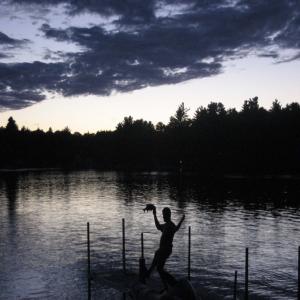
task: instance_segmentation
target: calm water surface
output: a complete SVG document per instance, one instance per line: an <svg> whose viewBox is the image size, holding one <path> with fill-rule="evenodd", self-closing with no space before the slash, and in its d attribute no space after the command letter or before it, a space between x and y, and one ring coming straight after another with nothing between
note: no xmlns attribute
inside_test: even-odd
<svg viewBox="0 0 300 300"><path fill-rule="evenodd" d="M253 299L295 299L297 294L297 253L300 242L299 228L300 222L300 213L298 201L299 185L297 181L284 180L276 182L269 180L246 182L239 180L210 181L189 177L180 178L174 175L141 173L131 174L89 171L64 173L59 171L1 173L0 178L0 299L86 299L86 221L91 223L92 255L92 270L98 274L113 274L117 274L121 268L121 219L126 218L127 251L128 269L137 270L140 247L139 234L144 231L146 260L149 264L153 253L158 245L160 236L154 225L152 213L143 213L142 209L148 202L157 205L161 221L160 210L165 206L171 206L174 222L178 222L184 212L186 220L175 237L173 254L166 267L179 277L187 275L187 240L188 225L192 226L192 272L193 282L197 289L205 288L224 298L232 298L232 290L234 271L238 270L239 282L238 286L241 296L243 292L244 260L245 247L249 247L250 259L249 289ZM120 296L106 284L101 287L103 293L109 300Z"/></svg>

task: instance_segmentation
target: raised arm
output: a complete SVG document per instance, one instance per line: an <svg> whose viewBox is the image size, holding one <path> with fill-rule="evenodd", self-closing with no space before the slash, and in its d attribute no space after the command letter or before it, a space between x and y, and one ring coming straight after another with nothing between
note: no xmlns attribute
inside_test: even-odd
<svg viewBox="0 0 300 300"><path fill-rule="evenodd" d="M176 227L176 231L178 231L180 229L181 225L185 218L185 215L183 215L180 221Z"/></svg>
<svg viewBox="0 0 300 300"><path fill-rule="evenodd" d="M157 218L156 212L156 208L153 209L153 214L156 227L158 230L162 231L162 226L159 222Z"/></svg>

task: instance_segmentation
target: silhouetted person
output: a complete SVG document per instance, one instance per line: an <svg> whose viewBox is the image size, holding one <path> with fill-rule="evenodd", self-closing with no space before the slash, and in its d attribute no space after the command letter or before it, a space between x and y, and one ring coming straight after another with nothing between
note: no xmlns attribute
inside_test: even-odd
<svg viewBox="0 0 300 300"><path fill-rule="evenodd" d="M156 209L154 206L153 212L156 228L162 232L159 249L155 253L151 266L147 273L146 277L149 277L156 266L157 270L160 276L166 290L168 287L168 285L172 286L176 283L176 279L170 274L164 270L164 266L167 260L172 252L173 243L173 239L175 234L179 229L181 225L185 218L184 214L177 226L171 221L171 212L170 208L166 207L162 210L163 218L166 224L160 224L157 218L156 213Z"/></svg>

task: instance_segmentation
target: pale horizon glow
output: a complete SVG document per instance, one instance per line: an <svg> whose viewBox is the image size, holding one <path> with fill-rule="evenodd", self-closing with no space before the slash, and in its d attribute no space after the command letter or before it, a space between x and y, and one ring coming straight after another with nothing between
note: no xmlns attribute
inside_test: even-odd
<svg viewBox="0 0 300 300"><path fill-rule="evenodd" d="M5 126L8 118L12 115L21 129L22 125L31 130L40 129L47 131L50 127L54 130L61 130L67 127L73 132L87 133L93 133L104 130L114 130L118 123L122 121L124 117L130 115L135 119L142 119L153 122L154 126L159 122L168 123L170 116L174 114L178 106L182 101L190 109L189 114L191 118L198 106L206 106L211 102L222 102L226 108L235 108L239 110L246 99L258 96L260 105L268 109L274 100L278 99L282 105L299 101L299 88L296 84L299 76L300 60L287 63L275 64L269 59L252 57L228 62L223 73L210 77L192 80L174 85L165 85L157 87L151 87L127 93L119 93L105 97L91 95L68 98L57 96L21 110L7 111L0 113L0 125Z"/></svg>
<svg viewBox="0 0 300 300"><path fill-rule="evenodd" d="M9 117L14 117L20 129L24 126L32 130L40 129L47 131L50 127L54 130L61 130L67 127L73 132L90 133L105 130L113 130L126 116L151 121L154 125L160 122L167 124L181 102L185 103L191 118L198 106L206 106L211 102L222 102L228 108L240 110L244 101L257 96L260 105L268 109L276 98L284 106L288 103L300 101L299 78L300 57L299 30L300 19L299 6L295 1L277 1L270 10L267 3L261 2L227 0L218 2L181 1L156 0L148 2L99 1L33 0L28 1L6 0L0 3L0 126L5 126ZM74 97L61 96L59 92Z"/></svg>

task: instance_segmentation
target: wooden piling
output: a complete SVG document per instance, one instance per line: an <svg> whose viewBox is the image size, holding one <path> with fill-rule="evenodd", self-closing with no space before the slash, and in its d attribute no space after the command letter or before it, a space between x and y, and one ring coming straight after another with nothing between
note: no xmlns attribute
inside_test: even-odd
<svg viewBox="0 0 300 300"><path fill-rule="evenodd" d="M236 300L237 298L237 271L235 271L234 280L234 287L233 300Z"/></svg>
<svg viewBox="0 0 300 300"><path fill-rule="evenodd" d="M141 258L144 259L144 244L143 233L141 233Z"/></svg>
<svg viewBox="0 0 300 300"><path fill-rule="evenodd" d="M91 300L91 275L90 258L90 225L88 221L87 224L87 253L88 275L87 273L88 281L88 300Z"/></svg>
<svg viewBox="0 0 300 300"><path fill-rule="evenodd" d="M192 279L191 278L191 226L189 226L188 233L188 280Z"/></svg>
<svg viewBox="0 0 300 300"><path fill-rule="evenodd" d="M122 222L122 255L123 269L124 275L126 272L126 264L125 247L125 220L123 217Z"/></svg>
<svg viewBox="0 0 300 300"><path fill-rule="evenodd" d="M246 248L245 255L245 294L244 299L247 300L248 300L248 294L249 296L248 287L248 268L249 270L248 257L249 257L248 248Z"/></svg>
<svg viewBox="0 0 300 300"><path fill-rule="evenodd" d="M141 233L141 256L139 260L139 281L142 283L146 283L146 278L145 278L147 270L146 268L144 254L144 244L143 233Z"/></svg>
<svg viewBox="0 0 300 300"><path fill-rule="evenodd" d="M123 300L126 300L126 294L127 293L123 292Z"/></svg>
<svg viewBox="0 0 300 300"><path fill-rule="evenodd" d="M300 245L298 248L298 300L300 300Z"/></svg>

